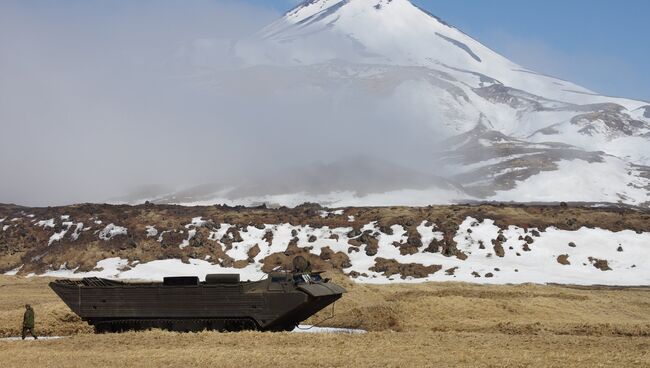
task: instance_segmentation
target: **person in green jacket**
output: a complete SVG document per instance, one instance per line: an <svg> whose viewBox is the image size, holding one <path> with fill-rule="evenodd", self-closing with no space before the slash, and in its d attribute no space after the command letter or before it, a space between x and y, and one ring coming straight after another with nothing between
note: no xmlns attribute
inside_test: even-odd
<svg viewBox="0 0 650 368"><path fill-rule="evenodd" d="M25 306L26 310L24 314L23 322L22 335L22 339L24 340L28 331L34 339L38 339L34 332L35 320L35 315L34 311L30 305L26 304Z"/></svg>

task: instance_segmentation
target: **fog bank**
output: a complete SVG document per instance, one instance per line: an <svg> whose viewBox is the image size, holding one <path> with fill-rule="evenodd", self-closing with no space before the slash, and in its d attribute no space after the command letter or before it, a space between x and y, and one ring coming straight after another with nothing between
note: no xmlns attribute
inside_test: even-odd
<svg viewBox="0 0 650 368"><path fill-rule="evenodd" d="M289 70L278 66L248 66L233 53L233 46L281 15L273 11L232 1L200 1L184 2L167 0L130 2L74 1L64 3L8 1L0 3L0 193L0 202L42 206L87 202L101 202L130 193L163 193L207 183L262 185L268 180L278 184L292 168L308 167L314 163L327 164L354 157L374 158L419 171L429 161L436 135L435 129L421 130L432 118L411 106L412 98L404 88L389 97L360 85L343 82L325 87L317 72L307 67Z"/></svg>

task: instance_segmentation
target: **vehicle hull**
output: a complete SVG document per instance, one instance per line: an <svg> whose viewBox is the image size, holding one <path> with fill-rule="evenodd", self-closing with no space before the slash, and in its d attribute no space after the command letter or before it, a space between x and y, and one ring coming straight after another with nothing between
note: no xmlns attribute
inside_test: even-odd
<svg viewBox="0 0 650 368"><path fill-rule="evenodd" d="M255 282L241 282L230 284L166 285L162 283L126 283L104 279L60 280L50 283L50 287L68 306L71 310L96 328L97 332L114 332L158 328L176 331L189 331L212 330L229 331L248 330L279 331L293 329L296 325L338 300L346 290L333 283L296 284L290 276L283 281L273 282L266 280Z"/></svg>

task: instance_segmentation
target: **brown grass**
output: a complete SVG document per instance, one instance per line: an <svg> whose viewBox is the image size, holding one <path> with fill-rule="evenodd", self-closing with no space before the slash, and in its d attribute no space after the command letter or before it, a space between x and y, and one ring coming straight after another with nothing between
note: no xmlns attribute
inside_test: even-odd
<svg viewBox="0 0 650 368"><path fill-rule="evenodd" d="M336 317L326 322L328 326L364 328L372 332L362 335L297 334L287 333L278 334L250 332L229 334L208 333L179 334L156 331L115 335L94 335L86 325L73 316L46 286L49 280L37 278L0 277L0 335L18 336L23 304L31 303L37 312L37 333L54 335L73 335L60 340L32 342L0 341L0 367L40 366L53 367L121 366L126 367L224 366L341 367L372 366L403 367L451 366L474 367L577 366L581 367L616 366L650 366L650 292L643 289L616 290L602 289L577 289L558 286L523 285L519 286L485 286L457 283L433 283L418 285L356 285L342 278L336 282L344 284L350 291L336 306ZM319 321L329 314L325 311L310 321Z"/></svg>
<svg viewBox="0 0 650 368"><path fill-rule="evenodd" d="M65 305L46 284L52 280L43 278L28 278L0 276L0 337L15 336L20 336L22 319L25 304L31 304L34 308L36 313L37 333L41 335L51 336L60 335L70 335L80 333L89 333L94 330L83 322L72 312Z"/></svg>
<svg viewBox="0 0 650 368"><path fill-rule="evenodd" d="M208 333L185 335L155 331L120 335L80 335L62 340L24 343L20 342L0 342L0 356L5 367L154 367L397 367L526 367L530 366L549 367L594 367L617 366L644 367L649 363L648 339L543 335L504 335L450 332L398 333L382 332L363 335L315 335L255 333L222 334Z"/></svg>

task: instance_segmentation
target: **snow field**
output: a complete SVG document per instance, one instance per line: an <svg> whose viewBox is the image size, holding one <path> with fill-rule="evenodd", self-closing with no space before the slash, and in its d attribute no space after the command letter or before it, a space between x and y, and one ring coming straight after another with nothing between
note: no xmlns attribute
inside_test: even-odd
<svg viewBox="0 0 650 368"><path fill-rule="evenodd" d="M580 160L563 160L558 163L558 169L554 171L545 171L531 177L519 183L511 190L498 192L491 200L500 201L516 201L520 202L535 201L549 201L554 202L561 201L608 202L615 203L621 200L625 203L639 205L650 201L650 193L644 187L650 185L650 180L637 176L634 170L625 162L614 157L606 157L605 162L589 164Z"/></svg>
<svg viewBox="0 0 650 368"><path fill-rule="evenodd" d="M398 282L413 283L429 281L460 281L491 284L526 283L555 283L621 285L650 285L650 260L647 253L650 242L650 233L638 234L632 231L613 232L601 229L582 228L574 231L561 230L551 227L544 229L525 229L513 226L501 230L488 218L481 222L469 216L460 226L454 237L458 249L468 256L466 260L424 251L433 239L443 241L443 235L433 223L422 222L416 228L422 242L417 254L402 255L394 243L406 244L409 235L401 225L392 225L392 236L382 232L375 221L361 227L361 233L367 232L378 240L377 255L366 255L366 245L356 248L348 243L353 227L323 228L285 224L265 224L261 229L251 226L238 229L242 241L232 243L232 247L225 252L235 260L247 260L249 250L256 245L261 250L244 269L227 268L211 262L209 257L203 260L191 259L186 264L176 259L160 260L143 264L112 257L97 263L97 272L77 273L64 267L46 272L44 276L63 277L85 277L90 276L129 279L161 280L164 276L179 275L195 275L202 277L210 273L240 273L243 279L256 280L264 277L261 260L272 254L284 252L295 235L301 248L311 247L310 252L318 256L325 247L348 255L351 266L345 269L346 274L353 271L362 275L354 280L363 283L387 283ZM377 258L393 259L402 264L441 265L441 270L424 278L402 277L395 275L388 277L371 270ZM220 224L219 228L210 233L209 241L220 241L234 226L230 224ZM189 224L188 237L179 247L186 246L195 233L194 222ZM501 237L504 257L499 256L494 248L494 241ZM611 270L604 271L595 267L596 260L606 261ZM558 260L558 256L565 256L570 264L562 265ZM264 239L268 232L274 236L271 245ZM454 273L444 272L454 267ZM527 237L533 241L529 244L525 241ZM9 272L17 273L19 269Z"/></svg>

